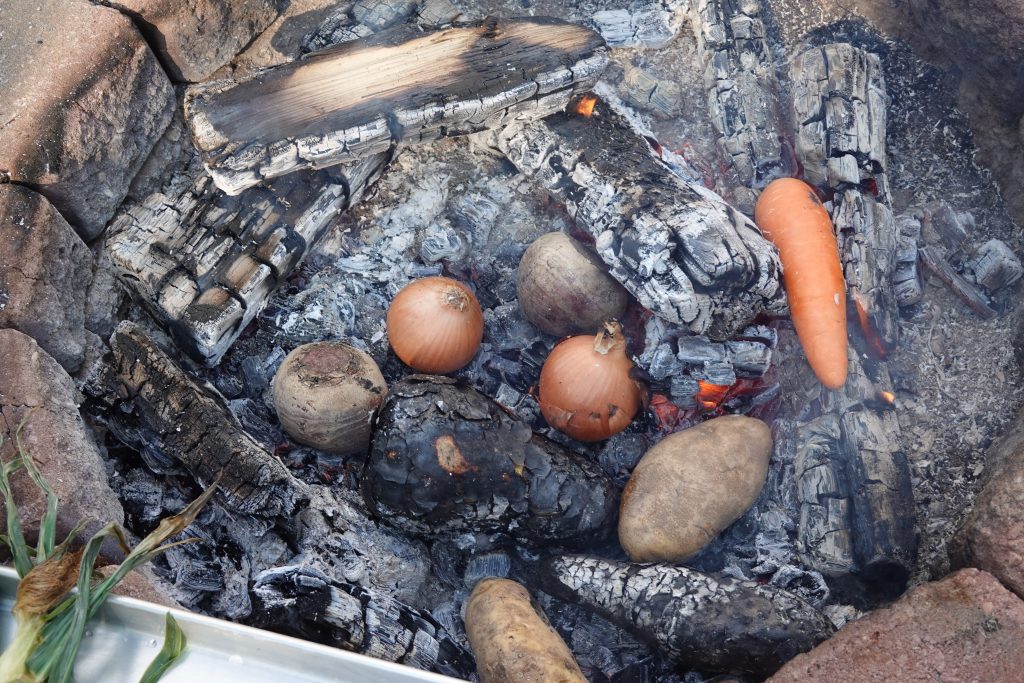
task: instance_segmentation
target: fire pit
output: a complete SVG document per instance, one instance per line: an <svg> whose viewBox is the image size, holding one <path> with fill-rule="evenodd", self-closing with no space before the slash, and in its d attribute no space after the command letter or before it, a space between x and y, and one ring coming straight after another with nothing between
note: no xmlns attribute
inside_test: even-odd
<svg viewBox="0 0 1024 683"><path fill-rule="evenodd" d="M34 406L27 432L39 450L73 440L58 468L89 473L87 491L57 490L71 511L113 514L140 538L219 478L219 494L187 532L202 542L173 547L154 564L146 587L188 609L460 678L487 680L494 652L483 654L468 597L487 578L511 579L525 586L588 681L696 681L720 675L798 677L809 656L842 668L861 664L843 635L965 575L944 576L964 564L990 571L1017 591L979 544L994 534L974 518L954 541L981 488L1003 481L988 454L1024 402L1015 343L1024 311L1017 303L1021 240L1005 164L977 165L975 139L989 154L997 133L970 124L1015 113L957 98L956 73L904 25L939 26L934 14L863 1L848 9L789 0L402 1L389 0L210 3L233 38L196 46L184 19L149 2L75 6L87 26L116 26L135 48L95 59L124 83L105 82L32 145L17 147L60 103L13 106L10 153L0 153L0 318L11 352L0 392L6 431ZM753 219L759 195L779 178L799 178L834 226L847 317L846 381L832 390L818 381L791 321L786 264ZM592 440L553 419L540 374L564 333L602 334L620 339L643 399L634 418ZM403 364L386 321L395 296L411 282L436 275L460 282L483 316L483 338L470 360L451 372ZM339 352L353 365L380 369L336 395L360 396L346 414L324 390ZM291 352L315 341L349 345L307 362L307 379L274 380ZM562 233L565 251L536 267L519 268L528 247L549 233ZM571 299L585 281L618 322L573 329L593 302ZM999 597L1008 633L1024 633L1024 604L992 580ZM699 527L701 540L651 549L636 536ZM68 88L25 58L5 94L32 83ZM520 300L525 287L557 286L550 321ZM679 458L655 483L640 483L656 452ZM670 500L633 520L637 496ZM1002 667L1001 635L980 646ZM28 45L39 25L30 20L12 29ZM946 55L971 80L970 56ZM120 141L103 152L96 134Z"/></svg>

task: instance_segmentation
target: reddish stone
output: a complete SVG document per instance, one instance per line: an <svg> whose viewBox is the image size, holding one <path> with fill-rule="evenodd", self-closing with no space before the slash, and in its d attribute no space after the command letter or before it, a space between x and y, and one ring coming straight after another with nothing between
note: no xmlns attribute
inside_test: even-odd
<svg viewBox="0 0 1024 683"><path fill-rule="evenodd" d="M127 192L131 180L168 123L175 103L171 82L129 18L114 10L82 0L1 0L0 7L0 175L43 193L87 241L99 235Z"/></svg>
<svg viewBox="0 0 1024 683"><path fill-rule="evenodd" d="M882 682L921 683L1010 682L1024 679L1024 603L988 573L968 568L939 581L922 585L910 591L890 607L873 612L841 629L837 634L814 649L793 659L768 681L774 683L825 681L832 683L853 683Z"/></svg>

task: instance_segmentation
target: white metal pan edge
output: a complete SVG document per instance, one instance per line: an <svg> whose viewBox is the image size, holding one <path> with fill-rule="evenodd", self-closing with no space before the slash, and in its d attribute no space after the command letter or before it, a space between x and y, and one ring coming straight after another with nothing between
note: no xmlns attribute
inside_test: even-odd
<svg viewBox="0 0 1024 683"><path fill-rule="evenodd" d="M454 683L455 679L234 623L125 597L110 596L90 624L75 667L76 683L136 683L162 646L165 614L170 610L187 637L187 647L181 659L160 679L162 683ZM18 580L14 569L0 567L0 642L5 648L13 636L14 622L11 612Z"/></svg>

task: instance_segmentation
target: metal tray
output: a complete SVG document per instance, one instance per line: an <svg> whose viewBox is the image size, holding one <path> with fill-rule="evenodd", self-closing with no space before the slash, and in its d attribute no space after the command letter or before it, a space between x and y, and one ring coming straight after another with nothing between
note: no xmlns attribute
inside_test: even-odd
<svg viewBox="0 0 1024 683"><path fill-rule="evenodd" d="M187 637L188 643L183 656L164 676L162 683L377 683L454 683L456 679L225 621L124 597L110 596L90 624L74 670L77 683L136 683L162 645L165 613L170 610ZM5 648L13 636L14 622L11 612L18 580L13 568L0 567L0 642Z"/></svg>

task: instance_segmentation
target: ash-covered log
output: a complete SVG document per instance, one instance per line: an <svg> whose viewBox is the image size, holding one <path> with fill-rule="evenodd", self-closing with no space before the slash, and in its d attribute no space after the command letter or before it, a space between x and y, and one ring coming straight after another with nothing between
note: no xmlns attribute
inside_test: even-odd
<svg viewBox="0 0 1024 683"><path fill-rule="evenodd" d="M552 19L533 19L493 20L428 31L416 26L400 26L309 55L298 61L272 68L242 82L220 81L190 87L185 98L185 112L195 142L216 184L230 195L265 180L305 168L322 168L341 163L352 163L400 145L502 126L517 118L539 118L564 108L573 94L591 88L607 62L607 50L600 36L587 28Z"/></svg>
<svg viewBox="0 0 1024 683"><path fill-rule="evenodd" d="M833 192L831 215L836 228L853 321L864 316L887 350L895 347L898 335L898 306L893 288L898 232L892 210L886 173L887 164L885 143L887 95L879 57L845 42L812 48L798 55L790 65L793 87L792 114L797 126L797 152L808 181Z"/></svg>
<svg viewBox="0 0 1024 683"><path fill-rule="evenodd" d="M961 276L944 256L943 251L940 246L921 246L918 251L921 262L926 270L936 276L944 283L981 318L988 320L993 319L998 316L998 312L991 305L989 299L981 289Z"/></svg>
<svg viewBox="0 0 1024 683"><path fill-rule="evenodd" d="M759 2L736 0L699 0L696 7L699 24L697 32L698 44L707 65L704 79L712 122L719 135L718 146L724 158L735 173L739 185L731 191L738 208L751 215L760 190L772 180L783 175L782 139L778 129L778 113L775 107L780 90L776 79L773 58L768 46Z"/></svg>
<svg viewBox="0 0 1024 683"><path fill-rule="evenodd" d="M502 152L523 174L532 177L566 207L578 226L596 239L596 249L614 277L646 308L667 321L688 326L692 332L726 340L764 310L778 306L783 299L778 254L749 219L701 184L682 178L654 154L647 139L633 129L626 118L602 100L589 117L565 112L540 121L510 127L487 135L490 144Z"/></svg>
<svg viewBox="0 0 1024 683"><path fill-rule="evenodd" d="M472 655L427 612L415 609L386 594L332 578L312 567L291 565L267 570L255 577L252 592L254 608L250 621L252 625L393 662L467 680L476 671Z"/></svg>
<svg viewBox="0 0 1024 683"><path fill-rule="evenodd" d="M581 556L562 556L548 559L541 564L539 582L542 589L561 599L582 605L597 612L649 642L680 665L702 671L752 675L762 678L772 673L791 658L810 649L833 633L832 624L823 614L799 597L773 586L716 577L683 567L660 564L628 564Z"/></svg>
<svg viewBox="0 0 1024 683"><path fill-rule="evenodd" d="M249 436L218 400L200 387L134 323L125 320L116 330L111 340L114 373L119 384L120 397L129 402L140 415L148 448L157 450L168 462L180 462L203 487L208 486L219 477L222 498L228 507L239 512L270 518L289 518L309 501L306 486L292 476L282 464Z"/></svg>
<svg viewBox="0 0 1024 683"><path fill-rule="evenodd" d="M853 603L864 604L897 596L905 587L916 560L913 499L907 457L900 445L900 427L892 408L892 384L884 358L897 341L900 302L913 302L920 294L915 267L907 261L917 257L908 233L901 244L899 230L890 206L885 142L887 93L878 56L846 43L811 48L797 56L789 66L793 82L793 118L797 125L797 152L809 181L833 193L831 209L849 293L851 338L858 343L850 350L848 382L834 393L820 388L807 402L821 409L800 418L794 439L779 439L780 444L796 444L795 470L800 511L798 546L803 561L826 577L831 587ZM899 298L893 286L898 276L903 285Z"/></svg>
<svg viewBox="0 0 1024 683"><path fill-rule="evenodd" d="M384 522L416 535L432 537L470 532L503 533L528 546L560 545L577 547L606 537L614 526L618 503L618 490L596 464L533 432L530 426L487 397L470 388L459 386L444 377L412 376L392 387L382 412L363 474L362 490L372 512Z"/></svg>
<svg viewBox="0 0 1024 683"><path fill-rule="evenodd" d="M322 171L301 173L275 180L234 197L224 196L205 171L184 180L181 195L170 196L157 192L123 211L109 228L106 247L117 273L133 296L169 329L177 344L197 360L211 366L217 364L246 326L258 315L270 297L339 214L357 202L368 185L374 182L391 155L382 153L348 166Z"/></svg>

